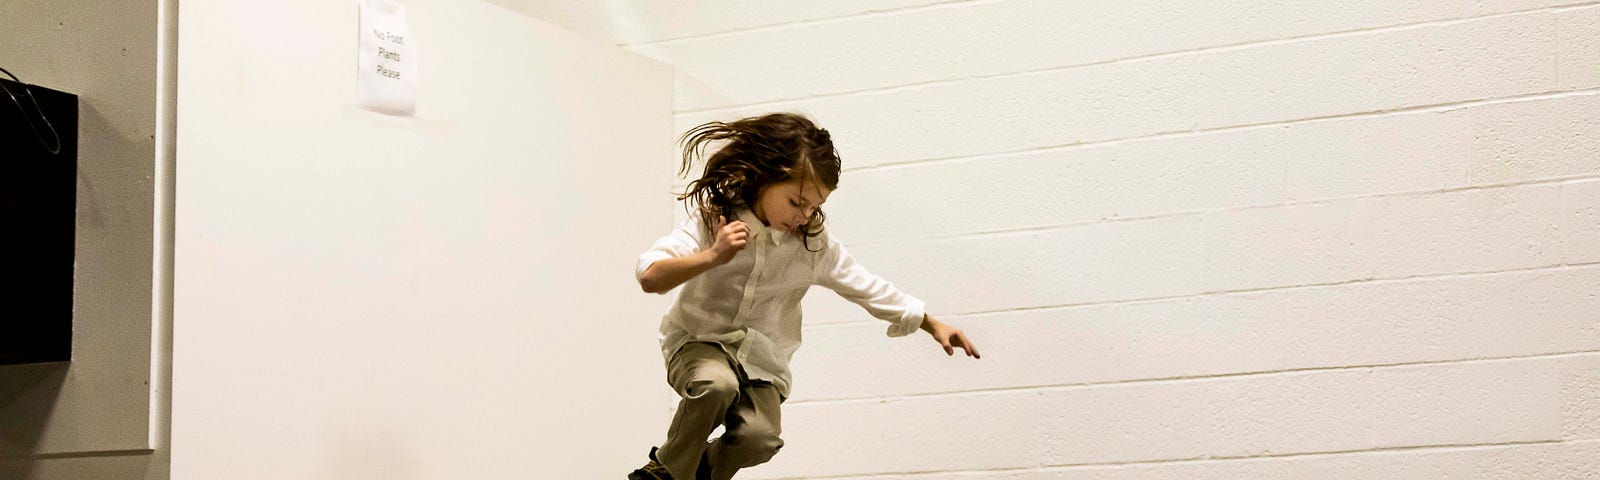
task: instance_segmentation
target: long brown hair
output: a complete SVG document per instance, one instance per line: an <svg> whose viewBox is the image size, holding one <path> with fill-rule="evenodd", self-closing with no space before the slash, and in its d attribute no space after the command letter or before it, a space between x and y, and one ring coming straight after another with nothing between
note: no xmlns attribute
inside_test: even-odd
<svg viewBox="0 0 1600 480"><path fill-rule="evenodd" d="M687 175L696 158L706 158L702 176L689 184L685 192L677 197L699 210L707 230L715 234L714 226L718 218L725 217L732 221L737 208L753 208L761 189L771 184L796 179L806 182L817 182L830 191L836 190L842 164L828 132L804 116L792 113L773 113L762 116L746 118L731 122L708 122L685 132L678 142L683 143L682 162L678 175ZM807 240L822 233L825 214L818 207L802 230L803 239ZM722 143L708 158L704 156L706 149L714 142Z"/></svg>

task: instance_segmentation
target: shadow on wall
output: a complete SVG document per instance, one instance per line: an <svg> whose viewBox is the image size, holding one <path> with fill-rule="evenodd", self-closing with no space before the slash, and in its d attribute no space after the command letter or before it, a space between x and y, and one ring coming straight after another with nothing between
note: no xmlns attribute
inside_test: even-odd
<svg viewBox="0 0 1600 480"><path fill-rule="evenodd" d="M14 458L33 454L56 404L71 365L65 361L33 364L0 366L0 478L29 478L34 462L28 459L18 459Z"/></svg>
<svg viewBox="0 0 1600 480"><path fill-rule="evenodd" d="M116 128L88 102L80 100L79 111L80 132L79 136L78 203L77 236L81 249L87 233L85 227L103 228L107 225L103 203L104 196L98 193L94 186L97 181L104 181L108 175L103 172L142 167L138 166L124 166L119 169L117 165L107 163L122 159L104 152L129 152L144 151L147 146L121 135L115 134Z"/></svg>

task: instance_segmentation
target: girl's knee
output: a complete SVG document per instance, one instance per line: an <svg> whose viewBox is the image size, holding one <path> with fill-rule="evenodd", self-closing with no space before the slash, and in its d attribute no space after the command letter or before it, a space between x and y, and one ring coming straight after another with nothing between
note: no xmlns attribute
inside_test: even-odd
<svg viewBox="0 0 1600 480"><path fill-rule="evenodd" d="M776 431L761 429L744 429L730 439L724 437L724 443L738 453L734 456L742 468L766 463L780 450L784 443Z"/></svg>
<svg viewBox="0 0 1600 480"><path fill-rule="evenodd" d="M730 372L716 372L708 374L702 378L697 378L689 382L685 389L685 399L703 399L730 404L739 395L739 382L737 376Z"/></svg>

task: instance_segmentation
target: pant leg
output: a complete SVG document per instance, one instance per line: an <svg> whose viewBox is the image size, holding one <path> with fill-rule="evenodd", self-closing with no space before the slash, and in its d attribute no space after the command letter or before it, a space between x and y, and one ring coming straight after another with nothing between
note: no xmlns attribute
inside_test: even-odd
<svg viewBox="0 0 1600 480"><path fill-rule="evenodd" d="M703 343L689 343L675 353L668 365L668 382L682 398L672 421L666 441L657 451L657 459L675 479L694 480L699 462L709 445L706 440L714 429L724 422L727 412L740 395L739 376L727 354L718 345Z"/></svg>
<svg viewBox="0 0 1600 480"><path fill-rule="evenodd" d="M746 384L736 402L731 406L725 419L726 432L711 444L708 450L710 463L712 467L712 480L730 480L739 469L768 462L783 445L781 438L781 417L780 406L782 399L776 387L767 382L755 382Z"/></svg>

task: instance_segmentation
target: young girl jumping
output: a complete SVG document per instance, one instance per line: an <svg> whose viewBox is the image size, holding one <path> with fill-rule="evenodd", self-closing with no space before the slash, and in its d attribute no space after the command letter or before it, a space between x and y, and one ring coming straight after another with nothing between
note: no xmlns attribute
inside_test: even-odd
<svg viewBox="0 0 1600 480"><path fill-rule="evenodd" d="M664 443L650 451L648 464L628 475L629 480L694 479L729 480L739 469L767 462L781 447L780 404L788 397L791 381L789 362L801 340L801 299L813 285L822 285L866 309L872 316L889 322L888 335L897 338L923 329L952 356L956 347L975 359L980 355L962 331L927 316L924 302L904 293L855 262L839 242L828 234L820 207L837 187L841 164L827 131L799 114L778 113L726 123L713 121L684 133L682 176L714 141L722 145L705 160L704 173L678 198L691 204L688 220L652 245L637 261L636 277L645 292L663 294L682 284L682 289L660 325L668 384L682 397ZM721 424L726 433L708 443L708 436Z"/></svg>

